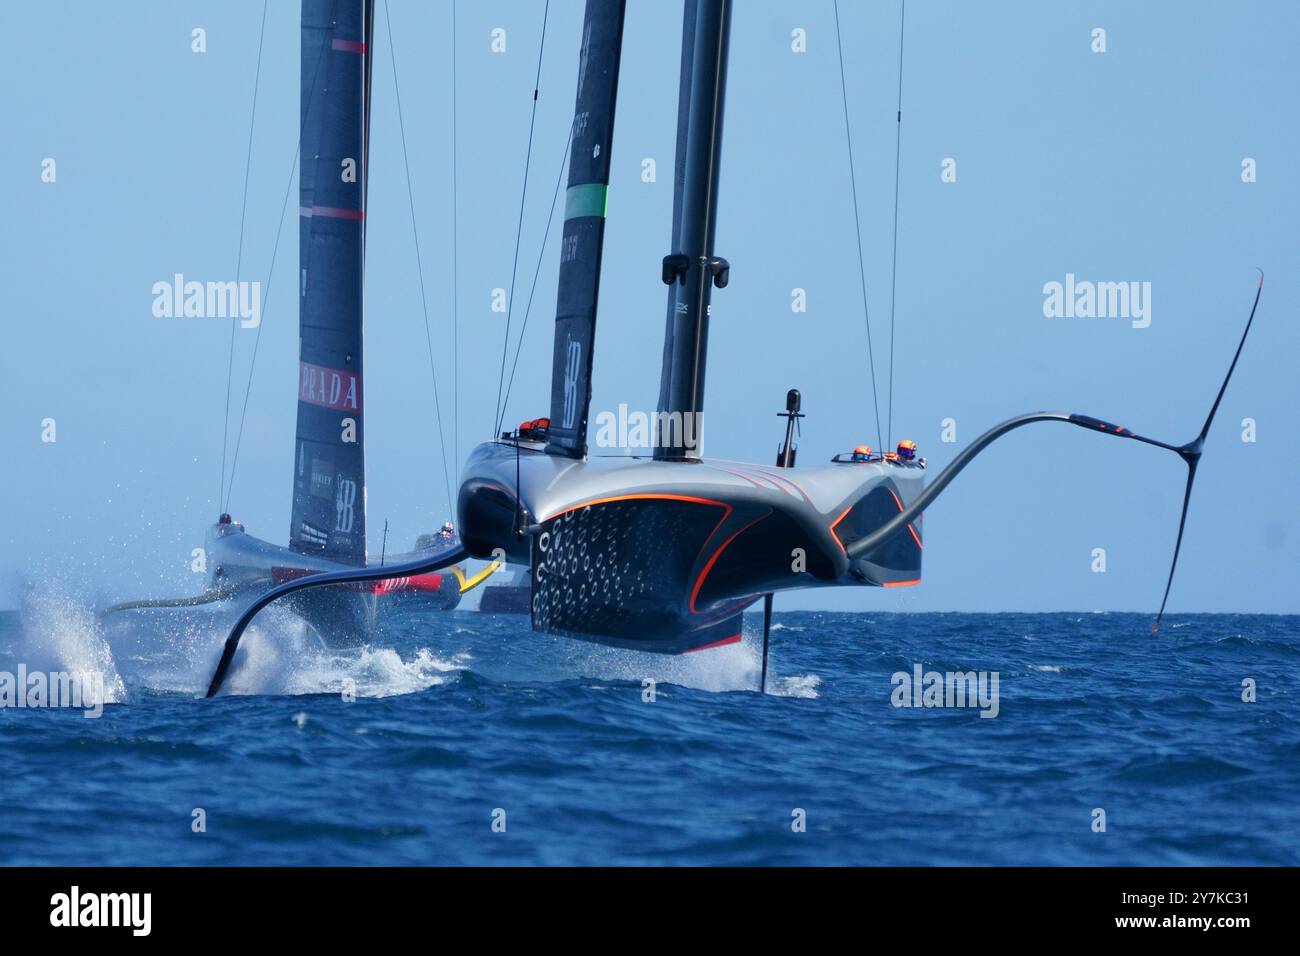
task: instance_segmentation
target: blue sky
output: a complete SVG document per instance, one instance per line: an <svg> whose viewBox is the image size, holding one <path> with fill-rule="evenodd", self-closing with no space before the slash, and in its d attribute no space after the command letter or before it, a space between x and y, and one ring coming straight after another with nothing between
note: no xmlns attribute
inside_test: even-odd
<svg viewBox="0 0 1300 956"><path fill-rule="evenodd" d="M1300 125L1296 123L1300 7L1291 3L969 3L911 0L907 6L893 413L894 437L914 437L935 469L987 426L1019 412L1048 408L1089 413L1171 441L1197 432L1242 328L1260 266L1268 278L1255 328L1208 445L1170 606L1174 611L1298 611L1296 384ZM150 286L179 272L204 281L233 279L261 2L136 2L114 5L84 1L0 6L0 29L15 42L0 63L0 187L7 332L0 359L5 516L0 531L0 607L15 603L22 579L57 577L109 596L190 592L189 554L217 512L229 320L154 318ZM733 265L731 286L715 295L704 438L707 455L764 461L774 453L785 389L804 391L803 464L875 439L831 2L738 1L734 15L717 248ZM460 456L490 433L505 317L490 310L493 288L508 287L543 3L461 1L453 39L449 3L389 0L446 433L457 406ZM1156 450L1044 424L1006 438L968 470L926 516L925 583L907 591L854 590L783 598L783 607L991 610L1154 610L1164 581L1184 478L1181 462ZM377 13L368 224L366 373L370 528L389 520L397 549L444 520L446 507L382 0ZM658 265L668 245L680 22L677 3L629 2L599 318L593 409L654 409L666 302ZM897 2L840 3L879 391L887 372L899 11ZM271 286L231 509L253 533L283 544L288 532L296 376L295 228L292 201ZM298 6L289 0L270 0L254 137L242 277L264 282L297 136ZM518 330L572 113L582 3L551 2L513 325ZM1151 323L1044 317L1042 286L1070 273L1082 280L1151 282ZM558 250L551 234L506 420L545 414ZM459 401L451 390L451 48L459 49ZM242 396L254 332L237 332L235 396ZM939 441L943 419L956 419L958 446ZM193 28L206 29L208 53L191 53ZM42 419L56 419L57 443L41 442ZM45 157L57 160L57 183L40 181ZM658 161L658 182L641 181L644 158ZM957 182L940 181L943 159L956 160ZM807 312L790 310L794 288L806 289ZM807 53L791 51L793 29L806 30ZM1257 442L1240 440L1245 417L1257 421ZM1241 182L1245 157L1257 161L1257 182ZM1106 53L1091 52L1095 27L1106 29ZM489 48L495 27L506 30L506 53ZM1106 549L1106 573L1093 573L1093 548Z"/></svg>

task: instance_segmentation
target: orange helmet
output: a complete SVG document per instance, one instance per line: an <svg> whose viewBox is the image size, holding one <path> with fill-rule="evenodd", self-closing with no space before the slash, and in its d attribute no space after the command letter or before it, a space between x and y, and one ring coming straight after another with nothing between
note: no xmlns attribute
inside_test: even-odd
<svg viewBox="0 0 1300 956"><path fill-rule="evenodd" d="M897 449L897 453L899 457L905 460L910 460L915 457L916 449L916 442L906 439L899 442Z"/></svg>
<svg viewBox="0 0 1300 956"><path fill-rule="evenodd" d="M852 460L859 461L867 460L871 454L871 449L869 445L862 444L855 447L852 453Z"/></svg>

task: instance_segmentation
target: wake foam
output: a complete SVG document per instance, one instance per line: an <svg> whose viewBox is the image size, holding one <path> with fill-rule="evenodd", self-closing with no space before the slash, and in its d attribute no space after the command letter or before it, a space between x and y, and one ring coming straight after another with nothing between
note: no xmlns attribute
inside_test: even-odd
<svg viewBox="0 0 1300 956"><path fill-rule="evenodd" d="M352 692L358 697L384 697L416 693L447 682L466 666L463 660L442 658L424 647L414 649L406 659L395 649L368 646L333 650L324 648L303 622L289 611L267 609L243 636L224 692L233 695L297 695Z"/></svg>
<svg viewBox="0 0 1300 956"><path fill-rule="evenodd" d="M647 679L708 692L757 691L761 671L761 637L748 639L736 644L680 655L668 656L606 648L593 648L579 664L584 677L642 682ZM816 674L779 676L773 671L775 662L770 654L767 687L767 695L803 698L817 698L820 680Z"/></svg>

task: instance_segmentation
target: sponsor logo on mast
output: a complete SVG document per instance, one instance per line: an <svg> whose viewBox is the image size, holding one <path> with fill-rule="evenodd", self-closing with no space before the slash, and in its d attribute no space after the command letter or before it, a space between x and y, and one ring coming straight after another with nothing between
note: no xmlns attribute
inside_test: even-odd
<svg viewBox="0 0 1300 956"><path fill-rule="evenodd" d="M574 428L578 406L578 388L582 347L581 343L570 338L566 342L566 361L564 379L564 398L563 415L561 426L566 429Z"/></svg>
<svg viewBox="0 0 1300 956"><path fill-rule="evenodd" d="M337 491L335 500L336 518L335 531L343 533L351 533L353 529L354 517L354 507L356 499L357 483L340 475L337 485Z"/></svg>
<svg viewBox="0 0 1300 956"><path fill-rule="evenodd" d="M300 376L299 401L336 410L361 411L361 386L359 373L333 369L305 362L300 362Z"/></svg>
<svg viewBox="0 0 1300 956"><path fill-rule="evenodd" d="M580 68L576 98L581 100L583 92L589 60L591 41L593 26L591 22L587 22L585 28L580 54Z"/></svg>

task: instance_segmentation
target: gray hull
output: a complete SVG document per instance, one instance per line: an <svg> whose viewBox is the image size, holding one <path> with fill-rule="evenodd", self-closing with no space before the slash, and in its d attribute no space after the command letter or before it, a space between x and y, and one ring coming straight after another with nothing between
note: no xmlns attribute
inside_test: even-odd
<svg viewBox="0 0 1300 956"><path fill-rule="evenodd" d="M460 594L455 575L449 573L397 579L364 585L340 585L309 590L284 599L287 606L310 624L328 646L354 646L368 641L389 613L451 610L459 604ZM274 545L247 533L239 524L215 524L207 532L207 551L212 588L232 588L253 593L311 574L355 569L348 565ZM399 564L417 557L413 554L388 556L386 563Z"/></svg>
<svg viewBox="0 0 1300 956"><path fill-rule="evenodd" d="M785 469L730 461L668 462L626 457L573 460L545 454L538 443L489 442L478 447L465 466L458 506L462 540L475 558L505 557L532 567L532 616L534 628L611 645L665 653L680 653L740 640L740 613L765 593L819 586L902 586L919 582L921 574L921 529L912 524L862 558L850 559L845 548L899 513L922 490L924 467L881 461L828 464L819 468ZM521 534L520 504L526 512L527 533Z"/></svg>

